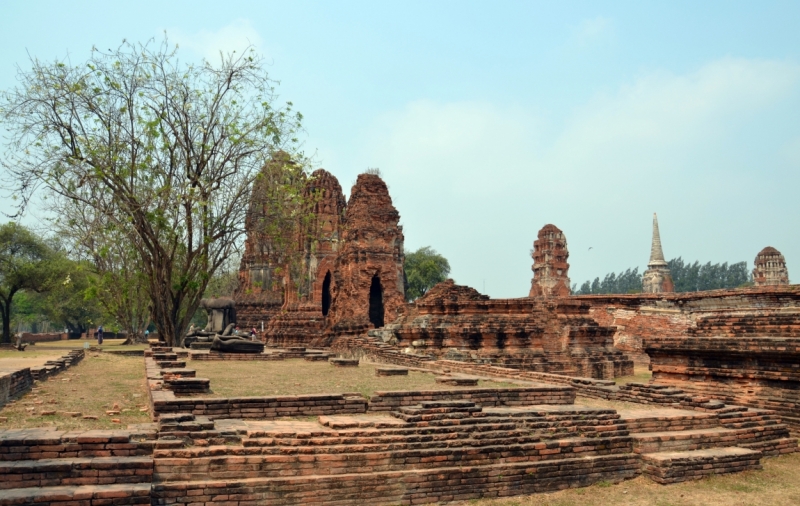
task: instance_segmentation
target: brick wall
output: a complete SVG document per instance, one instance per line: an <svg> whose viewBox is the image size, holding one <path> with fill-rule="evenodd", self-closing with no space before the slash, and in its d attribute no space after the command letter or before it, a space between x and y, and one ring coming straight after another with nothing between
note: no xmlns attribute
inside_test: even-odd
<svg viewBox="0 0 800 506"><path fill-rule="evenodd" d="M23 342L48 342L55 341L64 340L68 339L68 334L64 333L22 333L21 335Z"/></svg>
<svg viewBox="0 0 800 506"><path fill-rule="evenodd" d="M645 339L644 349L650 355L654 381L663 384L671 384L686 391L723 401L752 407L772 409L780 413L785 422L800 428L800 338L760 337L689 337L654 337Z"/></svg>
<svg viewBox="0 0 800 506"><path fill-rule="evenodd" d="M4 406L8 401L16 398L31 389L33 384L33 379L29 367L14 371L0 371L0 407Z"/></svg>
<svg viewBox="0 0 800 506"><path fill-rule="evenodd" d="M509 388L486 388L447 390L376 392L370 399L368 410L372 412L381 411L391 411L400 406L412 406L424 401L468 400L485 407L514 406L548 404L573 404L575 397L575 389L565 386L543 386L541 387Z"/></svg>
<svg viewBox="0 0 800 506"><path fill-rule="evenodd" d="M176 398L172 392L163 390L151 391L153 414L157 416L167 413L190 413L215 419L222 418L243 418L272 419L282 417L300 417L324 415L365 413L367 408L367 399L357 394L333 394L231 398L212 398L186 397Z"/></svg>

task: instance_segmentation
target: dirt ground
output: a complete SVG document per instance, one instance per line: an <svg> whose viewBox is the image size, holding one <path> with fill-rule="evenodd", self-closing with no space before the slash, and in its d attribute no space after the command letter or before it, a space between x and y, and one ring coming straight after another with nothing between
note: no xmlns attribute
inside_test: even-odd
<svg viewBox="0 0 800 506"><path fill-rule="evenodd" d="M434 374L410 370L408 376L375 377L375 367L392 367L390 366L361 362L358 367L335 367L327 362L312 362L299 359L290 359L282 361L220 362L206 361L187 361L187 368L196 370L196 376L211 379L212 396L230 397L355 392L369 397L377 391L416 390L436 390L458 388L453 386L436 383ZM504 382L480 381L478 387L519 387L522 385Z"/></svg>
<svg viewBox="0 0 800 506"><path fill-rule="evenodd" d="M32 391L0 409L0 429L9 428L50 427L61 429L105 429L125 427L129 424L150 423L143 358L139 357L126 357L103 353L89 352L80 363L42 382L37 382ZM116 403L119 409L117 414L106 414L106 411L113 411ZM84 419L83 416L95 416L96 420ZM43 412L56 411L53 415L41 414ZM80 416L73 416L68 413L80 413Z"/></svg>

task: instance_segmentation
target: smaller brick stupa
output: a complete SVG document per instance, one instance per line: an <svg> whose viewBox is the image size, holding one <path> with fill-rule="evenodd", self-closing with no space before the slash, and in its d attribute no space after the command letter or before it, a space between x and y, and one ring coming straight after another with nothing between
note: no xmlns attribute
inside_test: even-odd
<svg viewBox="0 0 800 506"><path fill-rule="evenodd" d="M538 237L534 242L534 248L532 255L534 262L532 268L534 273L529 297L564 297L570 295L570 281L568 277L569 265L567 261L569 255L566 239L562 231L552 224L547 224L538 232Z"/></svg>
<svg viewBox="0 0 800 506"><path fill-rule="evenodd" d="M775 248L768 246L761 250L755 258L755 267L753 271L753 281L756 286L777 285L788 285L789 281L788 272L784 256Z"/></svg>
<svg viewBox="0 0 800 506"><path fill-rule="evenodd" d="M650 259L648 263L648 268L643 274L643 293L655 293L674 292L674 284L666 261L665 261L661 243L658 223L656 213L654 213L653 220L653 232Z"/></svg>

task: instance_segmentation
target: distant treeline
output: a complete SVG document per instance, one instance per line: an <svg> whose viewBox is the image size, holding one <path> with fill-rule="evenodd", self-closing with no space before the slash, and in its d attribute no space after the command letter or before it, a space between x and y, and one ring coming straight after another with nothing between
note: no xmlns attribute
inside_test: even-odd
<svg viewBox="0 0 800 506"><path fill-rule="evenodd" d="M686 263L679 257L668 261L668 265L674 282L676 292L686 292L733 288L748 284L752 281L746 262L714 264L710 262L702 265L697 260L693 263ZM572 291L575 295L641 293L642 287L642 277L637 268L628 269L618 274L612 273L606 275L602 280L598 277L593 281L585 281L578 290L576 283L572 287Z"/></svg>

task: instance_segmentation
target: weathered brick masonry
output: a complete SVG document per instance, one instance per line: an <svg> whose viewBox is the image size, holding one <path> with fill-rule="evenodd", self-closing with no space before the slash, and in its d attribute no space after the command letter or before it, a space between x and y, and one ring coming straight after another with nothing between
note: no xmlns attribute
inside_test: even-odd
<svg viewBox="0 0 800 506"><path fill-rule="evenodd" d="M456 285L451 279L435 286L396 320L373 334L381 335L385 341L395 343L399 349L412 349L417 353L427 354L437 357L445 357L454 352L463 355L465 360L481 361L518 369L606 379L633 373L633 363L630 358L613 347L614 327L599 324L589 316L591 305L568 298L549 299L537 298L501 299L492 300L469 287Z"/></svg>
<svg viewBox="0 0 800 506"><path fill-rule="evenodd" d="M621 294L573 296L569 298L590 306L589 316L603 326L616 328L613 337L615 347L641 358L643 351L642 340L651 337L672 337L694 335L713 337L746 335L757 336L800 337L800 285L783 285L697 292L650 294Z"/></svg>

